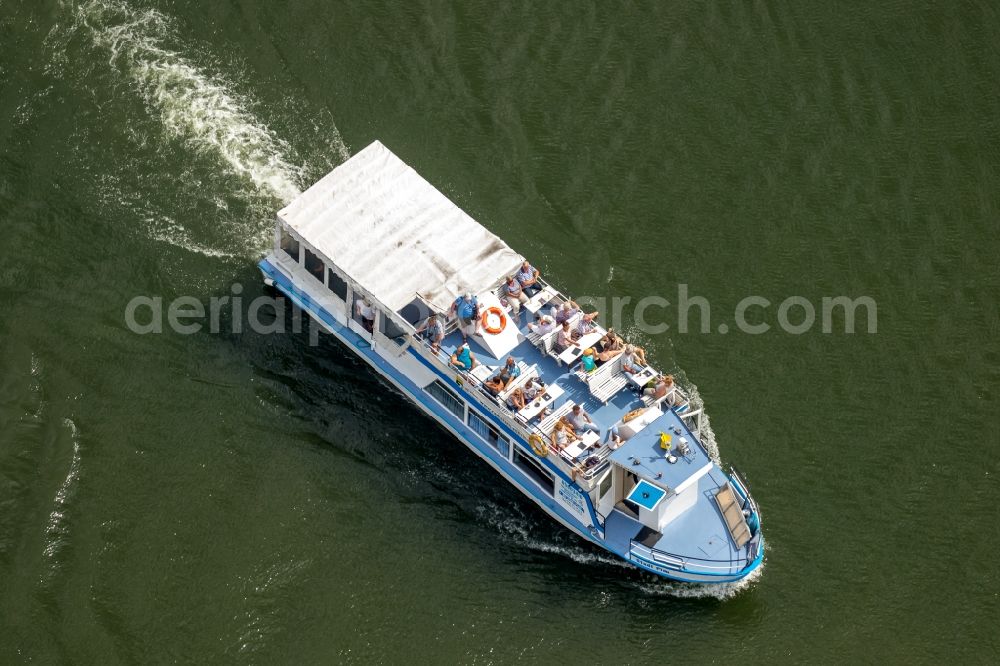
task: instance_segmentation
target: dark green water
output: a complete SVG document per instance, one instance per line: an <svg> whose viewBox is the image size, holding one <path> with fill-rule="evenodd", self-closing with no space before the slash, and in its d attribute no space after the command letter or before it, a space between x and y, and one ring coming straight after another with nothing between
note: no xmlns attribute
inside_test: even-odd
<svg viewBox="0 0 1000 666"><path fill-rule="evenodd" d="M844 4L789 1L621 4L392 3L0 0L0 662L154 663L172 661L292 662L745 661L991 662L1000 651L998 437L1000 246L1000 12L989 2ZM878 332L632 335L704 399L723 457L747 473L763 509L769 552L760 577L720 593L670 584L625 567L566 533L334 344L309 347L306 334L135 335L124 325L124 307L133 296L223 296L239 281L249 297L261 293L254 263L266 247L273 213L288 198L377 137L568 292L606 296L676 294L678 282L712 302L713 331L743 297L871 296L878 304Z"/></svg>

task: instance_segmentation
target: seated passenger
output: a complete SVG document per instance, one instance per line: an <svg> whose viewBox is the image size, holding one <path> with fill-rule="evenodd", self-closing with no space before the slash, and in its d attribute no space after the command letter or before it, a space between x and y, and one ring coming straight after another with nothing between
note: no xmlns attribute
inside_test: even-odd
<svg viewBox="0 0 1000 666"><path fill-rule="evenodd" d="M507 398L507 402L510 407L516 411L520 411L533 401L544 391L544 384L535 378L531 378L521 387L515 388Z"/></svg>
<svg viewBox="0 0 1000 666"><path fill-rule="evenodd" d="M453 313L457 316L460 330L464 340L467 341L468 337L475 334L478 330L479 316L479 306L477 298L471 292L465 294L457 299L451 306L449 310L449 314Z"/></svg>
<svg viewBox="0 0 1000 666"><path fill-rule="evenodd" d="M646 358L644 349L634 344L625 344L626 351L632 354L637 364L644 367L648 365Z"/></svg>
<svg viewBox="0 0 1000 666"><path fill-rule="evenodd" d="M647 396L651 396L654 400L658 400L664 397L674 389L674 378L669 375L660 375L653 386L644 388L643 393ZM669 406L673 406L678 403L676 390L664 401Z"/></svg>
<svg viewBox="0 0 1000 666"><path fill-rule="evenodd" d="M594 319L598 316L598 312L584 314L579 320L574 330L575 339L581 337L593 331L596 326Z"/></svg>
<svg viewBox="0 0 1000 666"><path fill-rule="evenodd" d="M614 331L614 329L609 329L605 336L597 343L594 346L597 352L596 357L599 366L625 351L623 342Z"/></svg>
<svg viewBox="0 0 1000 666"><path fill-rule="evenodd" d="M508 356L504 365L497 374L496 376L500 378L505 386L509 384L521 374L520 368L517 365L515 360L512 356Z"/></svg>
<svg viewBox="0 0 1000 666"><path fill-rule="evenodd" d="M567 422L576 433L581 433L585 431L591 431L599 434L601 429L592 421L589 414L584 410L580 404L574 404L570 413L565 417Z"/></svg>
<svg viewBox="0 0 1000 666"><path fill-rule="evenodd" d="M518 318L520 310L520 305L527 302L528 298L519 282L513 276L508 276L504 285L500 288L501 296L509 305L514 316Z"/></svg>
<svg viewBox="0 0 1000 666"><path fill-rule="evenodd" d="M445 336L444 326L441 322L437 314L432 314L415 330L418 335L423 333L425 338L427 339L435 353L440 352L440 344Z"/></svg>
<svg viewBox="0 0 1000 666"><path fill-rule="evenodd" d="M623 371L629 374L636 374L644 370L645 366L639 362L635 346L629 343L625 348L624 356L622 356L621 367Z"/></svg>
<svg viewBox="0 0 1000 666"><path fill-rule="evenodd" d="M568 424L564 420L560 419L555 424L552 432L550 436L551 444L556 451L560 451L566 447L570 442L576 439L576 435Z"/></svg>
<svg viewBox="0 0 1000 666"><path fill-rule="evenodd" d="M530 402L540 395L545 392L546 388L545 384L539 379L535 377L531 377L522 388L525 399Z"/></svg>
<svg viewBox="0 0 1000 666"><path fill-rule="evenodd" d="M529 401L525 396L523 387L517 387L507 397L507 404L513 411L519 411L525 408Z"/></svg>
<svg viewBox="0 0 1000 666"><path fill-rule="evenodd" d="M550 317L546 315L536 315L536 321L527 325L528 329L539 336L543 336L555 330L557 325L555 321Z"/></svg>
<svg viewBox="0 0 1000 666"><path fill-rule="evenodd" d="M589 375L594 372L597 368L594 349L592 348L586 348L584 351L579 364L573 369L575 370Z"/></svg>
<svg viewBox="0 0 1000 666"><path fill-rule="evenodd" d="M581 311L578 305L573 300L566 300L559 309L553 308L553 316L557 324L561 324L572 319L572 317Z"/></svg>
<svg viewBox="0 0 1000 666"><path fill-rule="evenodd" d="M569 322L568 321L563 323L561 328L558 333L553 348L555 351L560 353L564 351L574 344L572 333Z"/></svg>
<svg viewBox="0 0 1000 666"><path fill-rule="evenodd" d="M470 372L478 363L475 357L472 353L467 343L464 343L455 350L450 359L451 365Z"/></svg>
<svg viewBox="0 0 1000 666"><path fill-rule="evenodd" d="M483 385L491 395L496 396L505 389L505 383L498 375L494 375L483 383Z"/></svg>
<svg viewBox="0 0 1000 666"><path fill-rule="evenodd" d="M539 271L532 266L528 261L524 261L520 269L515 275L516 280L519 282L525 294L529 297L533 296L542 290L542 286L538 284Z"/></svg>

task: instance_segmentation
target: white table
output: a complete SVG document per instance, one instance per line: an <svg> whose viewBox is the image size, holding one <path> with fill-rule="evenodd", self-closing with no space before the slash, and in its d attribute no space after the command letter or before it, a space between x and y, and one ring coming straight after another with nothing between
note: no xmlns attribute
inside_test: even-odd
<svg viewBox="0 0 1000 666"><path fill-rule="evenodd" d="M490 378L494 373L495 369L480 363L473 368L469 373L471 375L481 382L484 382Z"/></svg>
<svg viewBox="0 0 1000 666"><path fill-rule="evenodd" d="M576 459L588 454L591 446L599 441L600 437L598 433L590 431L586 431L576 440L566 446L563 451L568 454L571 458Z"/></svg>
<svg viewBox="0 0 1000 666"><path fill-rule="evenodd" d="M604 337L604 333L600 331L594 331L583 336L565 350L559 354L558 359L561 364L569 366L579 359L582 356L583 350L597 343L600 339Z"/></svg>
<svg viewBox="0 0 1000 666"><path fill-rule="evenodd" d="M532 314L536 314L540 309L557 295L551 287L545 286L542 291L536 294L521 306Z"/></svg>
<svg viewBox="0 0 1000 666"><path fill-rule="evenodd" d="M629 382L639 388L641 388L652 380L656 378L657 374L652 368L647 366L643 368L640 372L632 374L626 373Z"/></svg>
<svg viewBox="0 0 1000 666"><path fill-rule="evenodd" d="M518 416L527 422L539 415L558 398L562 396L564 392L558 385L553 384L546 387L546 390L534 400L526 405L524 409L518 411Z"/></svg>

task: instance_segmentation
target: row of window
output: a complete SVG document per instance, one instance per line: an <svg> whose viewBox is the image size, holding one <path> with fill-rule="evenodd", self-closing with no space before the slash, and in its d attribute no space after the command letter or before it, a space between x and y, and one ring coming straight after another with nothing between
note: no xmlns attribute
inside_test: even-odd
<svg viewBox="0 0 1000 666"><path fill-rule="evenodd" d="M477 412L471 408L466 411L466 404L456 392L439 380L436 380L426 387L426 391L454 415L468 424L470 428L485 441L498 450L505 458L509 458L511 447L510 439L500 432ZM540 462L520 448L514 446L513 462L550 494L554 494L554 476Z"/></svg>
<svg viewBox="0 0 1000 666"><path fill-rule="evenodd" d="M347 302L348 298L348 283L339 274L327 267L322 258L307 247L302 249L301 243L290 234L286 229L282 229L279 247L288 256L298 263L302 257L301 262L308 273L327 288L342 301ZM390 318L384 315L380 317L379 329L382 334L391 339L401 341L406 332Z"/></svg>
<svg viewBox="0 0 1000 666"><path fill-rule="evenodd" d="M302 262L307 272L324 285L332 292L342 300L346 302L348 293L348 285L346 281L331 269L327 268L323 260L316 254L309 249L305 248ZM279 247L288 256L298 263L302 252L301 243L286 230L282 229Z"/></svg>
<svg viewBox="0 0 1000 666"><path fill-rule="evenodd" d="M501 433L474 410L469 409L466 416L466 404L455 392L439 380L435 380L426 389L428 393L458 418L467 423L472 430L485 441L495 448L507 459L510 455L510 439ZM321 258L309 249L305 247L303 265L309 273L322 283L342 300L347 301L348 284L332 270L327 268ZM523 471L549 492L550 495L554 493L554 476L532 456L526 453L519 447L514 447L513 462ZM280 248L296 262L300 261L301 243L283 228L280 241ZM387 337L396 338L403 335L403 331L393 323L390 318L382 316L380 329Z"/></svg>

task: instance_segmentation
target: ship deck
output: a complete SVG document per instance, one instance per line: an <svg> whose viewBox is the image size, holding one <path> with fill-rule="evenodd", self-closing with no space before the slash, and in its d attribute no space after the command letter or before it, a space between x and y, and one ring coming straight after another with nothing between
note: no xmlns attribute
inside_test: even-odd
<svg viewBox="0 0 1000 666"><path fill-rule="evenodd" d="M605 536L607 546L627 558L633 539L659 554L667 554L684 559L692 568L711 567L723 562L733 562L733 569L741 568L746 562L749 551L747 546L738 548L730 537L714 500L714 493L729 480L719 466L712 463L710 471L697 480L698 499L693 506L667 525L661 533L646 528L621 504L606 517ZM495 371L501 367L506 357L510 356L530 367L534 364L540 377L549 386L557 384L565 393L550 406L554 411L568 402L580 404L599 428L602 441L606 439L610 427L618 423L627 412L643 406L639 396L627 387L622 389L605 404L594 398L586 385L572 371L525 338L510 353L497 358L473 336L468 341L476 360ZM710 461L697 440L678 416L668 412L661 417L671 428L675 425L681 426L692 441L692 461L699 466ZM450 356L463 341L461 333L453 330L441 343L442 351ZM520 333L527 335L526 323L531 314L523 312L516 320ZM617 453L624 453L630 444L626 443ZM650 430L659 429L655 421Z"/></svg>
<svg viewBox="0 0 1000 666"><path fill-rule="evenodd" d="M504 363L506 356L510 356L528 366L535 365L540 378L547 386L556 385L565 392L549 407L554 411L567 402L580 404L601 431L602 441L606 436L609 428L617 423L628 411L643 406L640 397L627 388L621 390L604 404L591 395L586 384L576 377L570 367L563 366L552 356L545 354L527 339L522 340L510 353L499 358L490 355L490 351L476 341L476 337L469 337L469 346L478 362L496 370ZM462 334L455 330L447 335L440 346L449 357L463 341ZM530 314L523 311L518 319L518 331L527 336L526 319Z"/></svg>

